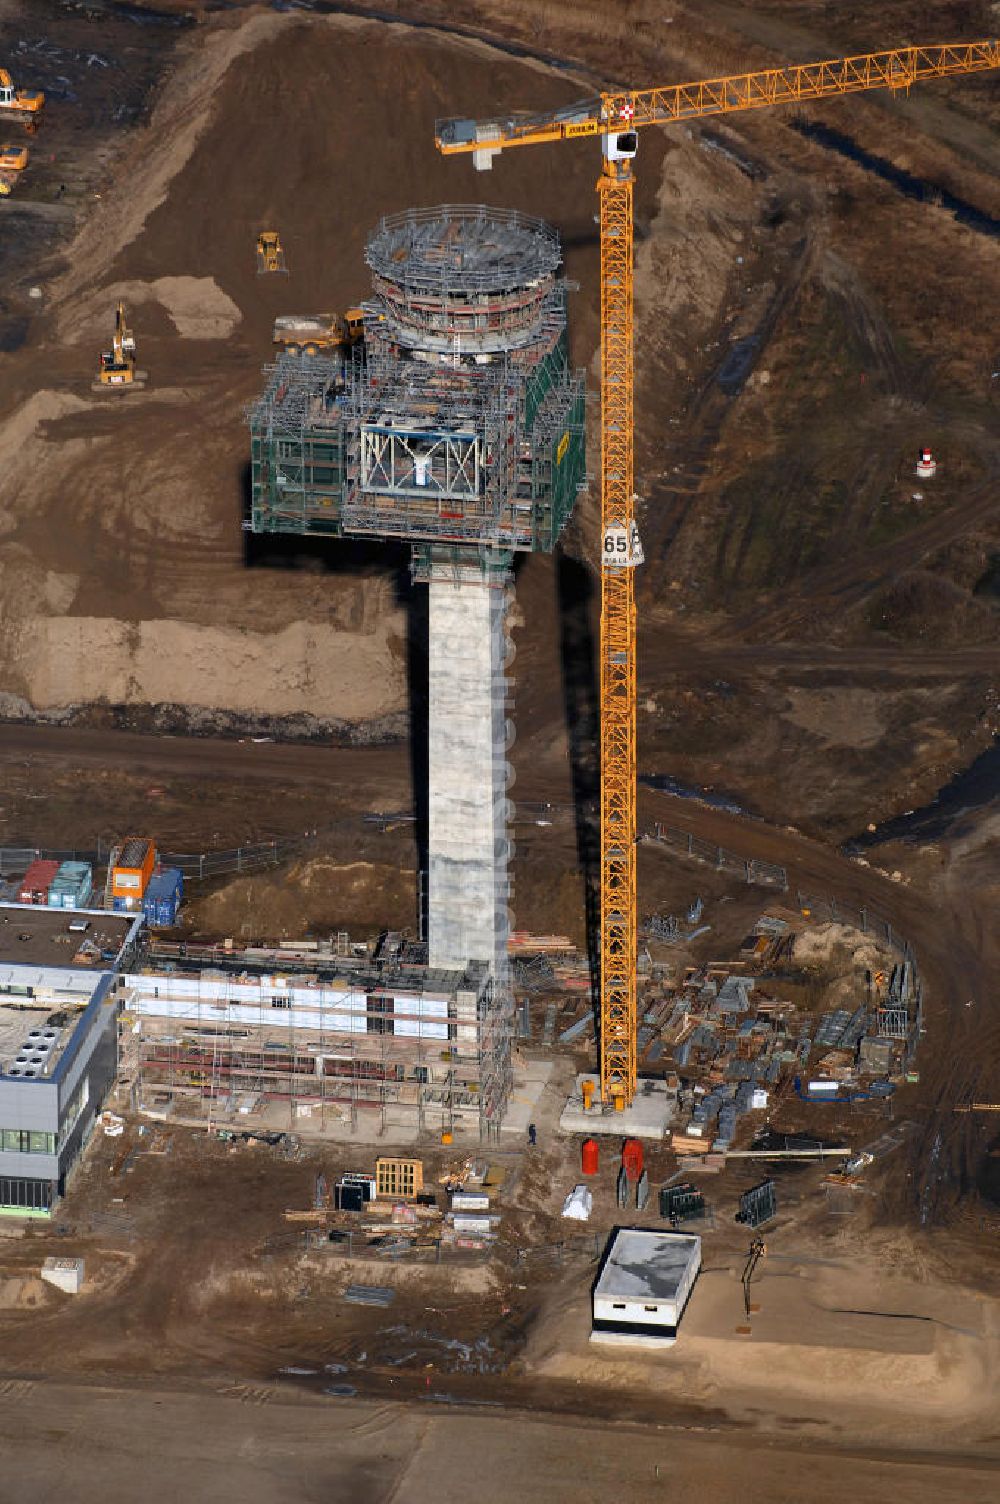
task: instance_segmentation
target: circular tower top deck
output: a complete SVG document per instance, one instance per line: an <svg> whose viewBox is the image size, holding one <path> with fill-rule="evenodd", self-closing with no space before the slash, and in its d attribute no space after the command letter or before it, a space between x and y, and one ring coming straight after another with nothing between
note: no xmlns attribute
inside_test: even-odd
<svg viewBox="0 0 1000 1504"><path fill-rule="evenodd" d="M436 353L487 355L523 346L540 337L561 260L558 234L549 224L513 211L476 205L414 210L382 219L367 242L366 259L373 272L373 289L385 334L406 347L432 355Z"/></svg>

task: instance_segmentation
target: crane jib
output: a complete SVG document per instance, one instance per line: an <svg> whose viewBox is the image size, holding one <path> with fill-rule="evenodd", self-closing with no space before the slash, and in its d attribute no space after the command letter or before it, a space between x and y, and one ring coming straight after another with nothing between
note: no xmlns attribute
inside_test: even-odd
<svg viewBox="0 0 1000 1504"><path fill-rule="evenodd" d="M1000 68L1000 40L977 41L906 48L664 86L608 92L545 115L476 121L446 121L437 132L437 145L442 154L467 154L486 146L496 153L508 148L597 136L626 126L630 129L881 89L904 90L921 81Z"/></svg>

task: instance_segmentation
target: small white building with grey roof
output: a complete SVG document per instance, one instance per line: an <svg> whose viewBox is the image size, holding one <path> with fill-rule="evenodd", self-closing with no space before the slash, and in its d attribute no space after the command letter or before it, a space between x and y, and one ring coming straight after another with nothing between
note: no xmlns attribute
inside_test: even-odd
<svg viewBox="0 0 1000 1504"><path fill-rule="evenodd" d="M619 1227L612 1232L592 1294L592 1318L591 1341L661 1348L673 1345L683 1315L701 1267L701 1239L697 1236L679 1232Z"/></svg>

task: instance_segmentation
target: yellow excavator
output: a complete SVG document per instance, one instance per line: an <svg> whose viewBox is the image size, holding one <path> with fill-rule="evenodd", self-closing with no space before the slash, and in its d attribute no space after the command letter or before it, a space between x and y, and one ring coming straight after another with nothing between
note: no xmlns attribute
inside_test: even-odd
<svg viewBox="0 0 1000 1504"><path fill-rule="evenodd" d="M109 388L126 389L144 385L147 379L147 373L136 368L136 344L134 334L128 326L123 302L119 301L117 305L112 348L101 352L99 360L98 378L92 385L94 390L103 391Z"/></svg>
<svg viewBox="0 0 1000 1504"><path fill-rule="evenodd" d="M33 133L38 129L45 103L45 94L39 91L19 90L15 89L11 76L7 70L0 68L0 119L9 119L21 124L29 133Z"/></svg>

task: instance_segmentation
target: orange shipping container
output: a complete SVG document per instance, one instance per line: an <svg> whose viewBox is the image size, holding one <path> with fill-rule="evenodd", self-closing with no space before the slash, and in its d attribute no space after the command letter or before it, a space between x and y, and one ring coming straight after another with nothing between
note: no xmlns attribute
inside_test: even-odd
<svg viewBox="0 0 1000 1504"><path fill-rule="evenodd" d="M122 842L118 852L118 859L112 872L112 896L121 898L142 899L156 863L156 852L153 843L145 838L129 837Z"/></svg>

